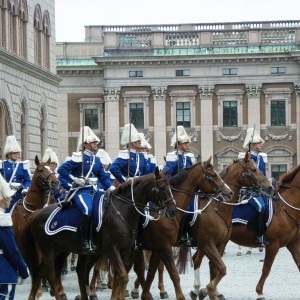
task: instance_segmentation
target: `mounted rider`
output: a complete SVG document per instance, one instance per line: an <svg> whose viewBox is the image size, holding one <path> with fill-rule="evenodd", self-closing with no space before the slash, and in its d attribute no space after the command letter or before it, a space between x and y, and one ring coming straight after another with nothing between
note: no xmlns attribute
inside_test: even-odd
<svg viewBox="0 0 300 300"><path fill-rule="evenodd" d="M141 141L141 147L139 151L139 152L143 154L147 162L147 173L153 173L157 165L156 157L149 153L149 152L152 148L152 147L148 141L146 139L144 135L144 133L140 133Z"/></svg>
<svg viewBox="0 0 300 300"><path fill-rule="evenodd" d="M259 170L266 176L266 172L267 154L262 152L264 141L260 136L255 130L255 128L247 128L246 136L244 141L243 148L250 151L251 158L256 164ZM249 191L250 193L248 200L248 204L256 210L257 214L255 227L256 239L256 243L261 246L264 246L268 244L264 235L266 230L265 226L264 217L265 207L267 199L264 198L263 195L259 194L252 196L251 191ZM246 155L244 152L240 153L238 158L242 158Z"/></svg>
<svg viewBox="0 0 300 300"><path fill-rule="evenodd" d="M31 183L30 164L30 160L21 161L19 160L21 151L21 147L17 141L15 136L11 135L6 137L6 143L4 147L3 156L7 159L0 162L0 172L5 180L9 183L11 188L16 192L12 197L9 208L6 211L10 212L15 203L19 200L22 199L22 195L26 193Z"/></svg>
<svg viewBox="0 0 300 300"><path fill-rule="evenodd" d="M112 185L114 183L115 179L115 178L111 173L109 170L109 168L112 163L112 161L108 153L103 149L99 149L95 155L99 157L104 169L104 170L111 181Z"/></svg>
<svg viewBox="0 0 300 300"><path fill-rule="evenodd" d="M81 224L82 250L83 254L96 251L96 247L92 242L92 223L91 219L92 213L94 195L101 190L113 189L113 187L103 168L100 158L95 155L97 151L97 144L101 141L87 125L81 130L77 148L77 152L73 153L71 158L63 163L58 169L59 179L64 189L68 190L67 201L72 201L75 207L77 207L82 214Z"/></svg>
<svg viewBox="0 0 300 300"><path fill-rule="evenodd" d="M140 134L137 130L133 124L125 124L123 132L121 138L121 145L127 146L125 150L119 150L118 157L114 160L109 169L115 178L121 183L125 182L127 179L147 174L147 161L142 153L139 152L141 148L141 138Z"/></svg>
<svg viewBox="0 0 300 300"><path fill-rule="evenodd" d="M174 149L174 151L167 153L166 163L162 171L167 174L168 178L170 178L175 175L181 170L187 167L192 166L195 162L195 157L193 153L189 151L191 140L185 130L183 126L179 125L176 129L177 129L173 135L171 141L171 145ZM191 243L189 239L188 232L188 226L187 214L184 214L179 228L178 245L190 245Z"/></svg>

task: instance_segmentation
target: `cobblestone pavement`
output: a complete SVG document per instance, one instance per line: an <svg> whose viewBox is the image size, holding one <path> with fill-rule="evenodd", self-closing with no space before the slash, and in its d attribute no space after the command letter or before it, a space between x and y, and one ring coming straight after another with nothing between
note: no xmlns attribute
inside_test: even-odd
<svg viewBox="0 0 300 300"><path fill-rule="evenodd" d="M227 267L227 275L224 277L219 286L219 291L222 292L227 300L255 300L257 297L255 290L256 285L261 273L263 262L264 252L260 253L258 249L252 249L252 254L246 254L247 248L241 248L242 255L237 257L238 246L230 242L227 246L224 261ZM289 252L284 248L279 251L270 274L265 284L264 293L267 300L300 300L300 290L299 285L300 279L300 275L296 266ZM69 300L74 299L78 292L76 273L69 271L65 277L63 283ZM187 300L190 299L189 293L193 287L193 269L190 267L186 274L181 274L181 286ZM24 300L28 297L30 286L30 279L27 279L23 285L18 285L15 300ZM201 285L207 285L209 276L207 259L203 261L201 272ZM171 300L176 300L173 286L167 273L165 275L165 284ZM111 290L107 289L96 292L99 300L106 300L110 299ZM160 299L157 287L157 277L152 286L151 292L155 300ZM130 282L128 287L131 288L135 277L134 273L130 271ZM54 300L48 293L43 294L43 300Z"/></svg>

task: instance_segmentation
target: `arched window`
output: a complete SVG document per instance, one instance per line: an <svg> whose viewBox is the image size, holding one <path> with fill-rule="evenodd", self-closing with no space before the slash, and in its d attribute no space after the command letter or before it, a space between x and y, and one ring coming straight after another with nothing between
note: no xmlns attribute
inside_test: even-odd
<svg viewBox="0 0 300 300"><path fill-rule="evenodd" d="M8 14L9 16L8 7L8 1L6 0L1 0L1 33L0 46L4 48L7 48L8 44L8 28L9 30L8 23Z"/></svg>
<svg viewBox="0 0 300 300"><path fill-rule="evenodd" d="M20 0L19 5L19 51L20 56L24 58L27 58L27 28L28 16L28 12L27 1L25 0Z"/></svg>
<svg viewBox="0 0 300 300"><path fill-rule="evenodd" d="M9 8L9 12L10 12L9 16L10 40L10 49L13 53L17 54L18 52L18 1L16 0L10 0L11 2Z"/></svg>
<svg viewBox="0 0 300 300"><path fill-rule="evenodd" d="M9 111L6 103L2 98L0 101L0 158L4 159L4 157L2 157L2 153L5 143L6 139L6 135L7 136L12 134L12 129Z"/></svg>
<svg viewBox="0 0 300 300"><path fill-rule="evenodd" d="M38 3L35 7L34 16L34 44L35 56L35 60L36 64L41 65L42 65L42 34L43 36L42 27L42 15L41 8L39 4Z"/></svg>
<svg viewBox="0 0 300 300"><path fill-rule="evenodd" d="M51 27L49 13L47 10L44 12L43 19L43 23L44 41L43 45L44 53L44 66L49 69L50 67L50 45Z"/></svg>

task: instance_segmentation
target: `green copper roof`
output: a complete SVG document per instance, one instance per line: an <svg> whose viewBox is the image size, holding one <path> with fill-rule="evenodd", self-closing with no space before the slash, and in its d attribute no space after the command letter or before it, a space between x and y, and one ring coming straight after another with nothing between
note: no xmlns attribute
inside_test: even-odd
<svg viewBox="0 0 300 300"><path fill-rule="evenodd" d="M86 66L97 65L93 59L57 59L56 61L56 65L57 67L62 66Z"/></svg>

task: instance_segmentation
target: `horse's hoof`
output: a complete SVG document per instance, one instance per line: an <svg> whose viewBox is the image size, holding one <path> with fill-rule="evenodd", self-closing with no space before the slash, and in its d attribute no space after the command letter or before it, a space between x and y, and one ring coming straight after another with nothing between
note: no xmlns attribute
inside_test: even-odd
<svg viewBox="0 0 300 300"><path fill-rule="evenodd" d="M192 300L197 300L198 294L197 294L193 291L191 291L190 294L189 294Z"/></svg>
<svg viewBox="0 0 300 300"><path fill-rule="evenodd" d="M44 292L48 292L48 287L46 286L42 286L42 291ZM52 295L51 294L51 296L52 296Z"/></svg>
<svg viewBox="0 0 300 300"><path fill-rule="evenodd" d="M219 300L226 300L223 294L220 294L217 296Z"/></svg>
<svg viewBox="0 0 300 300"><path fill-rule="evenodd" d="M261 296L258 296L257 300L266 300L266 299L263 295L259 295Z"/></svg>
<svg viewBox="0 0 300 300"><path fill-rule="evenodd" d="M131 293L131 297L135 299L139 298L139 291L136 291L132 290Z"/></svg>
<svg viewBox="0 0 300 300"><path fill-rule="evenodd" d="M78 295L73 299L76 300L80 300L80 295Z"/></svg>
<svg viewBox="0 0 300 300"><path fill-rule="evenodd" d="M89 300L98 300L98 299L97 295L90 295L89 298Z"/></svg>
<svg viewBox="0 0 300 300"><path fill-rule="evenodd" d="M71 266L70 269L70 271L75 271L76 267L75 266Z"/></svg>
<svg viewBox="0 0 300 300"><path fill-rule="evenodd" d="M166 292L161 292L160 294L160 298L163 299L169 299L168 293Z"/></svg>
<svg viewBox="0 0 300 300"><path fill-rule="evenodd" d="M263 247L259 247L259 252L263 252Z"/></svg>
<svg viewBox="0 0 300 300"><path fill-rule="evenodd" d="M60 295L61 300L68 300L67 295L64 293Z"/></svg>
<svg viewBox="0 0 300 300"><path fill-rule="evenodd" d="M201 300L205 299L208 294L207 289L201 289L198 296L199 298L199 300Z"/></svg>
<svg viewBox="0 0 300 300"><path fill-rule="evenodd" d="M243 254L240 252L241 251L237 252L237 254L235 255L240 256Z"/></svg>
<svg viewBox="0 0 300 300"><path fill-rule="evenodd" d="M51 287L49 292L52 297L54 297L54 293L52 288Z"/></svg>
<svg viewBox="0 0 300 300"><path fill-rule="evenodd" d="M130 297L130 295L129 290L126 290L125 295L125 297Z"/></svg>
<svg viewBox="0 0 300 300"><path fill-rule="evenodd" d="M100 287L102 289L107 289L108 287L109 286L105 283L102 283Z"/></svg>
<svg viewBox="0 0 300 300"><path fill-rule="evenodd" d="M251 250L249 250L245 253L247 254L251 254L252 253Z"/></svg>

